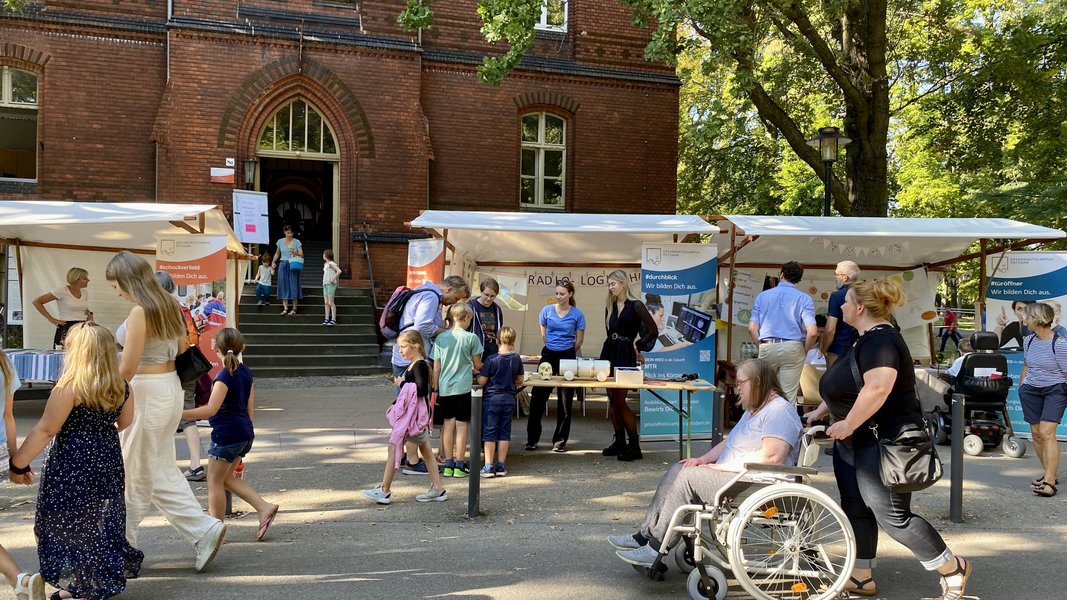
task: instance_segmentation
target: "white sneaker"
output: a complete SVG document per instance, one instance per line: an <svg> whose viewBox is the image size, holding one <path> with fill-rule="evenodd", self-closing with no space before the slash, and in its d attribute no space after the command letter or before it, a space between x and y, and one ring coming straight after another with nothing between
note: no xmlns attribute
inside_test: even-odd
<svg viewBox="0 0 1067 600"><path fill-rule="evenodd" d="M616 552L617 556L626 562L636 566L645 567L651 567L659 555L659 551L652 548L649 544L630 550L621 550Z"/></svg>
<svg viewBox="0 0 1067 600"><path fill-rule="evenodd" d="M416 496L416 500L420 502L427 502L436 501L440 502L449 499L445 489L438 490L431 484L427 492Z"/></svg>
<svg viewBox="0 0 1067 600"><path fill-rule="evenodd" d="M391 501L391 493L383 491L381 483L372 489L364 490L361 493L366 497L382 505L388 505Z"/></svg>
<svg viewBox="0 0 1067 600"><path fill-rule="evenodd" d="M634 538L632 535L609 535L607 539L614 548L618 550L632 550L641 546Z"/></svg>
<svg viewBox="0 0 1067 600"><path fill-rule="evenodd" d="M227 529L225 525L222 521L216 521L205 535L194 546L197 554L195 567L198 572L202 571L213 561L224 538Z"/></svg>

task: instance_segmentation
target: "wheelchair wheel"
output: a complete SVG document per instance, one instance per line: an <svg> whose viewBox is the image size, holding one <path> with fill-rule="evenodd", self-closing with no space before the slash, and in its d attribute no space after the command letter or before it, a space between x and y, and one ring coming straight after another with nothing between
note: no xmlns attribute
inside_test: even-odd
<svg viewBox="0 0 1067 600"><path fill-rule="evenodd" d="M689 575L687 582L687 590L692 600L724 600L728 590L728 584L724 573L719 569L713 566L706 566L705 568L708 575L712 582L713 589L709 589L705 586L700 574L699 570L693 570Z"/></svg>
<svg viewBox="0 0 1067 600"><path fill-rule="evenodd" d="M948 443L949 439L945 416L940 410L934 410L929 415L929 421L931 432L931 437L936 445L944 445Z"/></svg>
<svg viewBox="0 0 1067 600"><path fill-rule="evenodd" d="M1005 437L1002 443L1002 450L1006 456L1013 458L1021 458L1026 453L1026 442L1013 435Z"/></svg>
<svg viewBox="0 0 1067 600"><path fill-rule="evenodd" d="M692 551L690 551L686 543L683 540L675 545L672 551L674 562L683 573L691 573L695 568L695 563Z"/></svg>
<svg viewBox="0 0 1067 600"><path fill-rule="evenodd" d="M810 486L783 482L760 489L743 502L731 524L727 539L729 565L735 578L752 597L763 600L795 599L800 600L827 600L836 598L844 588L856 560L856 544L853 531L843 511L829 496Z"/></svg>
<svg viewBox="0 0 1067 600"><path fill-rule="evenodd" d="M963 451L968 455L973 456L977 456L981 454L984 448L984 444L982 440L978 435L972 434L967 434L963 440Z"/></svg>

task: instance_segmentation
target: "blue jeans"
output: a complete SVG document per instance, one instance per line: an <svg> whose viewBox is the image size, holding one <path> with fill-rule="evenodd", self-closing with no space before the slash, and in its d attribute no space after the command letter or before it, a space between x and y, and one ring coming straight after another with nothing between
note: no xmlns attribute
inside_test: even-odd
<svg viewBox="0 0 1067 600"><path fill-rule="evenodd" d="M239 458L244 457L250 450L253 444L253 440L248 440L237 443L224 445L219 445L213 442L210 447L208 452L209 456L213 457L219 460L231 463L235 462Z"/></svg>
<svg viewBox="0 0 1067 600"><path fill-rule="evenodd" d="M270 291L271 287L267 285L261 284L256 284L256 297L258 301L269 303L270 299Z"/></svg>
<svg viewBox="0 0 1067 600"><path fill-rule="evenodd" d="M510 404L487 404L483 406L483 442L511 441L511 430L512 418L515 410L514 405L514 401Z"/></svg>
<svg viewBox="0 0 1067 600"><path fill-rule="evenodd" d="M842 506L854 530L857 543L857 555L856 568L874 568L877 551L879 527L895 540L909 549L927 570L934 570L948 563L953 555L938 532L924 519L910 511L911 493L893 493L882 482L879 470L879 449L877 445L850 449L838 441L834 446L833 464Z"/></svg>

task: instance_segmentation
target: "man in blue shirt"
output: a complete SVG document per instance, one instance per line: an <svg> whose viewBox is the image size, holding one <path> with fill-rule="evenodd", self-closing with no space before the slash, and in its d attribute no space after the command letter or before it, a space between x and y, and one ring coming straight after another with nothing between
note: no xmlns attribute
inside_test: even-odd
<svg viewBox="0 0 1067 600"><path fill-rule="evenodd" d="M764 291L757 295L754 301L748 326L749 333L759 346L759 358L766 360L775 368L782 388L791 402L796 403L800 379L807 352L817 343L818 335L813 302L810 296L796 288L803 276L803 267L794 260L784 264L779 274L780 282L775 288Z"/></svg>
<svg viewBox="0 0 1067 600"><path fill-rule="evenodd" d="M828 367L854 343L858 336L857 330L843 320L843 315L841 307L851 284L859 280L860 268L854 261L843 261L837 264L834 275L835 281L840 287L829 297L827 316L827 323L820 343Z"/></svg>

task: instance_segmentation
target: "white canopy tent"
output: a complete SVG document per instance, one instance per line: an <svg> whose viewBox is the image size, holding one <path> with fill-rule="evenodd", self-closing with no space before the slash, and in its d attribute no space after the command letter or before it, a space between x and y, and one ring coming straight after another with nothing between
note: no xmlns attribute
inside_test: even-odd
<svg viewBox="0 0 1067 600"><path fill-rule="evenodd" d="M118 298L104 279L104 269L114 253L123 250L155 256L157 237L182 233L227 236L227 255L234 263L235 274L228 277L227 296L228 314L234 315L239 294L240 276L237 261L249 259L221 209L214 205L40 201L0 201L0 245L14 247L19 270L24 321L23 344L24 348L51 348L53 327L29 305L35 298L65 284L66 270L77 265L90 272L89 299L95 320L114 330L129 311L129 303Z"/></svg>

